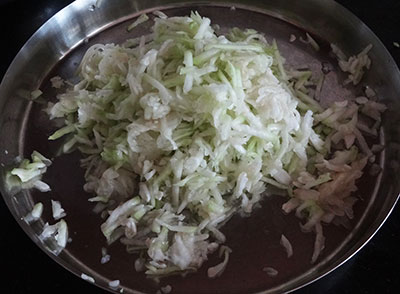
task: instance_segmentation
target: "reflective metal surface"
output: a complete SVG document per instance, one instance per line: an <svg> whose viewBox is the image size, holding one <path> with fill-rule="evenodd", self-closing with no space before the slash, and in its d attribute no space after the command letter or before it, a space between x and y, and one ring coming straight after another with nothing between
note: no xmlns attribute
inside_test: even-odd
<svg viewBox="0 0 400 294"><path fill-rule="evenodd" d="M318 71L322 62L327 62L335 69L328 78L324 91L332 99L342 96L361 94L361 88L342 89L337 82L343 80L343 76L337 71L336 63L328 54L328 43L336 43L348 54L354 54L370 43L374 46L370 54L373 65L363 83L373 87L389 108L385 115L382 139L387 147L380 160L384 172L377 178L365 178L359 183L362 200L356 206L356 215L351 230L333 226L325 227L327 243L323 254L315 266L309 264L314 235L301 233L296 217L283 215L279 208L284 199L277 197L265 199L262 208L246 219L234 218L224 229L233 252L227 271L219 278L214 280L206 279L206 268L217 263L213 256L198 273L185 277L172 277L163 279L159 285L135 272L133 266L134 256L127 256L122 246L113 246L109 249L113 260L105 265L100 265L101 247L105 246L105 241L98 227L102 220L91 211L92 207L82 189L84 172L79 168L79 154L73 154L57 158L44 179L54 188L50 198L60 200L68 214L67 219L72 239L66 250L56 257L45 248L53 245L41 243L36 236L40 233L43 223L50 220L49 198L34 192L13 196L6 194L2 184L1 191L5 201L18 222L35 243L59 263L79 276L82 272L95 278L97 285L106 289L110 280L120 279L125 293L155 293L162 285L171 284L175 293L278 293L290 291L311 282L332 270L357 252L371 237L385 220L397 199L400 188L398 169L398 151L400 107L397 95L400 91L400 75L396 65L381 43L365 25L335 2L326 0L280 1L231 1L231 5L220 1L209 2L102 0L98 7L93 7L94 1L76 1L57 14L35 33L22 49L11 65L0 86L0 162L7 166L11 164L16 155L28 155L35 149L49 156L55 156L58 145L45 139L56 127L49 123L40 105L33 105L20 96L39 87L44 90L46 99L54 99L54 94L48 84L48 78L56 74L66 78L73 78L78 62L85 50L96 42L120 42L127 38L147 33L150 23L127 34L126 28L141 11L163 10L168 15L183 15L195 9L225 30L234 26L254 28L277 40L280 47L289 64L293 66L307 65ZM43 201L47 209L40 222L30 227L19 219L29 211L33 202ZM305 30L319 37L323 50L317 54L312 48L300 42L289 43L289 34L303 35ZM283 232L292 241L295 252L293 258L287 260L278 240ZM279 275L272 280L261 270L265 265L279 269ZM233 5L237 6L235 10L229 9Z"/></svg>

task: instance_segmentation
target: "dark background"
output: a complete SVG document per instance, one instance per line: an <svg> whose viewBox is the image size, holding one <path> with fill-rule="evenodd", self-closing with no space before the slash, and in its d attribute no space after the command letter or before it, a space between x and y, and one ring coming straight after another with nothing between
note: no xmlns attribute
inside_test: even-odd
<svg viewBox="0 0 400 294"><path fill-rule="evenodd" d="M46 292L59 294L68 293L105 293L105 292L76 277L57 264L38 248L20 228L6 207L4 201L0 200L1 229L0 234L0 263L2 268L0 292L5 294L12 293L19 294L42 293ZM400 293L400 208L398 204L385 224L370 242L354 257L344 265L330 274L316 282L296 292L296 294L321 293ZM65 6L72 2L67 0L0 0L1 55L0 70L0 77L2 77L16 54L31 35L48 19ZM338 2L350 10L372 29L385 45L400 66L400 49L393 45L394 40L400 43L400 0L365 1L361 0L339 0Z"/></svg>

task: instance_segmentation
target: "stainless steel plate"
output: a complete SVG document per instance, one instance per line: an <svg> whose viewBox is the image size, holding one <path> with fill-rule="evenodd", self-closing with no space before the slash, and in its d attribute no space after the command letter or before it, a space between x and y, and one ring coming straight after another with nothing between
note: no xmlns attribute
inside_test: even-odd
<svg viewBox="0 0 400 294"><path fill-rule="evenodd" d="M105 246L105 241L99 229L102 219L91 211L92 207L87 201L88 196L82 190L83 172L79 167L79 155L75 153L57 158L44 179L54 188L50 198L60 200L68 214L67 220L72 241L57 258L46 249L50 244L42 244L37 237L44 222L50 221L50 199L34 191L22 193L14 197L1 190L4 199L18 222L35 243L59 263L80 277L82 272L95 278L97 285L106 289L110 280L120 279L124 293L155 293L161 286L172 284L174 293L280 293L298 288L322 276L337 267L360 249L373 235L389 214L398 197L399 187L397 144L399 134L395 126L400 120L400 106L396 96L400 91L400 74L392 59L375 35L359 20L333 1L308 0L298 1L233 1L229 4L219 1L207 2L102 0L98 7L92 7L94 1L83 0L75 2L57 14L35 33L22 49L11 65L0 87L0 137L0 151L7 149L8 153L0 152L0 162L9 166L17 155L28 156L32 150L38 150L49 156L55 156L58 148L57 143L47 141L47 137L55 128L41 111L41 105L33 105L21 97L21 93L39 88L45 91L45 98L52 100L55 94L49 86L48 78L56 74L68 79L72 79L79 61L86 49L94 43L116 43L148 32L150 23L127 33L126 28L139 13L162 9L167 15L186 15L192 10L197 10L225 30L235 26L243 28L253 28L265 33L269 39L276 39L289 65L296 67L307 66L318 72L321 68L321 62L328 64L332 69L323 90L329 100L360 94L362 85L372 86L389 108L385 115L381 139L387 147L379 160L384 172L375 178L364 177L359 184L362 200L356 206L356 214L351 230L331 225L325 228L327 241L325 250L315 266L310 265L314 235L301 233L297 219L292 215L284 216L279 208L285 199L273 196L264 200L262 209L256 210L250 218L233 218L224 229L233 252L228 268L220 278L212 280L206 277L206 268L218 261L212 256L199 272L185 277L171 277L164 279L158 284L135 272L133 265L135 257L127 255L124 248L116 243L109 250L113 260L104 265L100 265L101 247ZM343 88L339 85L344 78L338 70L334 59L329 56L329 43L336 43L348 54L354 54L370 43L374 46L370 54L373 66L359 88ZM30 227L19 219L31 209L32 203L41 200L46 208L41 222ZM290 33L303 37L305 31L315 34L322 46L322 50L317 53L309 46L298 41L289 43ZM288 260L278 242L282 232L292 241L296 254ZM262 270L266 265L279 269L279 275L274 278L267 277Z"/></svg>

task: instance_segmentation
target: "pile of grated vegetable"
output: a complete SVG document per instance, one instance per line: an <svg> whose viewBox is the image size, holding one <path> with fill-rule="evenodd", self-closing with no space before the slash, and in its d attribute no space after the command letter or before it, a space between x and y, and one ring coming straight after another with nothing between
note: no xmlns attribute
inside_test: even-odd
<svg viewBox="0 0 400 294"><path fill-rule="evenodd" d="M363 134L376 136L385 106L366 97L336 102L325 110L314 97L318 91L312 90L311 71L285 70L284 61L275 43L269 44L261 34L253 30L234 29L227 35L217 35L210 24L210 20L196 13L183 17L168 17L158 12L150 36L132 39L121 45L95 44L85 53L79 68L80 83L68 86L47 109L50 119L62 118L66 124L48 139L64 138L63 151L67 153L77 149L83 154L81 165L86 170L84 190L94 195L89 201L97 202L95 209L106 219L100 228L109 243L120 240L130 253L141 253L135 265L137 270L145 270L147 275L156 276L198 269L211 253L219 249L225 261L207 271L210 278L220 275L226 266L231 250L223 245L226 239L220 229L235 212L249 214L263 198L268 186L285 191L289 200L282 207L287 214L293 211L304 220L300 227L305 231L314 231L316 235L312 262L316 261L324 245L323 224L353 218L352 208L357 199L352 193L357 190L356 184L369 160L373 162L379 146L369 147ZM19 181L27 188L40 187L45 191L49 190L41 180L46 159L36 154L32 164L27 161L8 175L10 180ZM349 60L336 48L340 55L340 66L353 75L353 82L358 83L365 67L369 67L368 50ZM284 247L292 249L286 237L282 236ZM54 78L55 87L64 86L62 81ZM360 115L371 120L359 120Z"/></svg>

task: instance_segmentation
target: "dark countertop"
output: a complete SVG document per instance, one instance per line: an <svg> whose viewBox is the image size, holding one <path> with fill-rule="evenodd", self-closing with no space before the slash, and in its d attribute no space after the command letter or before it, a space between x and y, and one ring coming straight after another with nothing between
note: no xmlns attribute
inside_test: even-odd
<svg viewBox="0 0 400 294"><path fill-rule="evenodd" d="M2 200L0 200L0 213L2 221L2 232L0 236L0 246L2 254L1 262L3 266L1 293L25 294L46 292L55 293L106 293L101 290L78 278L58 265L39 249L22 230L15 221ZM400 208L398 204L389 218L384 225L368 244L352 259L329 275L310 285L296 292L296 294L321 293L400 293L399 275L400 261ZM3 76L7 68L18 51L35 30L59 10L73 1L65 0L38 0L34 1L12 0L0 0L0 22L2 29L2 51L0 67L0 76ZM360 0L341 0L337 2L345 6L367 24L383 42L396 61L400 66L400 49L392 45L394 41L400 42L400 1L396 0L364 1Z"/></svg>

